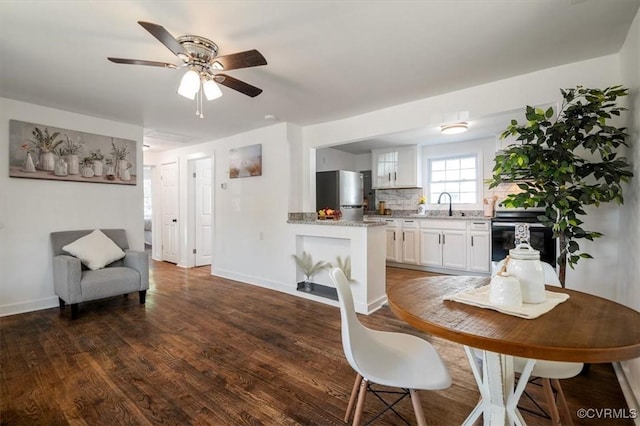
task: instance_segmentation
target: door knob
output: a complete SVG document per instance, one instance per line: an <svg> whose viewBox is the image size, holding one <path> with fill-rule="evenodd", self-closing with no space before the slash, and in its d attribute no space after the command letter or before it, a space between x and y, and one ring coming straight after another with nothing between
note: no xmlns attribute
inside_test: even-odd
<svg viewBox="0 0 640 426"><path fill-rule="evenodd" d="M177 219L172 219L172 222L175 223L177 222Z"/></svg>

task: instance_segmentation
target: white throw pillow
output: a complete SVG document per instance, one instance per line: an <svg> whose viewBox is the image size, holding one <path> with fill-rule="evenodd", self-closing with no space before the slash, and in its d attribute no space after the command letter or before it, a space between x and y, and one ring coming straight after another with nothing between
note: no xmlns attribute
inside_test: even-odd
<svg viewBox="0 0 640 426"><path fill-rule="evenodd" d="M61 248L67 252L76 257L91 270L95 270L100 269L111 263L124 257L125 252L100 230L97 229L89 234Z"/></svg>

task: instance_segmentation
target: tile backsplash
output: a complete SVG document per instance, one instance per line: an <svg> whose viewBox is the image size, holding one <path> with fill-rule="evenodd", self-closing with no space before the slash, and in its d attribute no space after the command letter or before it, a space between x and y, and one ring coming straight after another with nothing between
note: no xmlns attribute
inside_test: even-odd
<svg viewBox="0 0 640 426"><path fill-rule="evenodd" d="M376 190L376 201L385 201L385 207L392 210L417 210L419 197L425 192L423 188L412 188L410 189L392 189ZM505 199L508 194L519 193L521 191L515 183L506 183L491 189L485 184L483 190L483 198L486 198L490 203L494 195L497 196L496 208L501 201ZM375 210L379 207L377 206L370 206L370 210ZM484 204L482 200L477 204Z"/></svg>
<svg viewBox="0 0 640 426"><path fill-rule="evenodd" d="M385 201L385 207L392 210L417 210L419 197L423 194L423 189L419 188L413 188L409 189L392 189L376 190L376 201ZM369 206L377 209L379 206Z"/></svg>

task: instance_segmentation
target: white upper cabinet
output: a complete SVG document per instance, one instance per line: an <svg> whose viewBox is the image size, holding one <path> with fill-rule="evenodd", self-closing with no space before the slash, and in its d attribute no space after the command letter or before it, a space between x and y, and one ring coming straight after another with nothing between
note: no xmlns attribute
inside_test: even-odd
<svg viewBox="0 0 640 426"><path fill-rule="evenodd" d="M421 177L420 158L417 144L415 145L383 149L372 150L373 189L393 188L418 188L422 187Z"/></svg>

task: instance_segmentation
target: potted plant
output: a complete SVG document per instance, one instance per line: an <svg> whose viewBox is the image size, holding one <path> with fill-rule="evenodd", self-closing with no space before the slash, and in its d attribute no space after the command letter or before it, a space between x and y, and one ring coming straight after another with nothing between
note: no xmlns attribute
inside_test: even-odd
<svg viewBox="0 0 640 426"><path fill-rule="evenodd" d="M111 181L115 180L115 170L114 166L113 161L110 157L105 160L105 164L107 168L106 174L105 174L107 180Z"/></svg>
<svg viewBox="0 0 640 426"><path fill-rule="evenodd" d="M93 163L93 168L95 176L99 177L103 175L103 166L104 154L102 154L100 149L95 150L97 151L91 151L90 154L90 158L92 159Z"/></svg>
<svg viewBox="0 0 640 426"><path fill-rule="evenodd" d="M80 170L79 169L80 165L78 156L82 150L83 143L79 141L73 141L65 134L65 140L63 143L61 152L65 156L68 167L68 174L72 175L79 174Z"/></svg>
<svg viewBox="0 0 640 426"><path fill-rule="evenodd" d="M418 203L418 214L423 215L427 214L426 213L426 203L427 199L425 195L421 195L419 198Z"/></svg>
<svg viewBox="0 0 640 426"><path fill-rule="evenodd" d="M60 133L56 132L49 134L48 128L45 127L44 132L37 127L31 132L35 140L31 141L38 150L39 154L37 165L39 169L47 171L53 171L55 166L55 160L54 151L58 145L59 145L63 142L57 139Z"/></svg>
<svg viewBox="0 0 640 426"><path fill-rule="evenodd" d="M64 158L65 156L64 150L60 148L55 148L54 153L58 159L55 161L54 174L56 176L68 176L68 165Z"/></svg>
<svg viewBox="0 0 640 426"><path fill-rule="evenodd" d="M112 140L112 149L111 154L114 160L115 176L119 178L124 170L128 169L128 163L126 160L129 154L129 148L124 144L118 147Z"/></svg>
<svg viewBox="0 0 640 426"><path fill-rule="evenodd" d="M343 273L344 274L348 281L352 281L351 274L351 261L350 256L346 256L344 260L339 256L337 256L336 259L336 267L340 269Z"/></svg>
<svg viewBox="0 0 640 426"><path fill-rule="evenodd" d="M303 272L305 276L305 280L303 283L303 287L305 291L313 291L313 284L311 281L313 274L331 266L330 263L325 262L321 261L314 263L311 255L305 251L303 251L301 256L293 255L293 257L300 268Z"/></svg>
<svg viewBox="0 0 640 426"><path fill-rule="evenodd" d="M633 175L625 158L618 156L618 147L628 146L626 128L612 126L609 121L626 109L616 105L617 98L627 95L627 89L617 85L604 89L590 89L579 86L570 89L561 90L563 101L555 119L553 107L546 110L526 106L526 124L521 125L514 119L500 137L516 136L520 143L512 145L496 156L489 188L494 188L504 182L517 182L521 193L508 195L503 204L508 207L542 207L546 211L537 218L552 229L559 242L559 278L564 288L567 262L572 269L580 259L592 258L590 254L580 251L579 239L593 240L602 236L599 232L582 229L580 216L586 215L585 207L612 201L623 204L623 183L628 182Z"/></svg>
<svg viewBox="0 0 640 426"><path fill-rule="evenodd" d="M94 174L93 165L94 161L92 157L88 156L90 157L85 157L82 161L80 171L81 176L88 178L94 177L95 172Z"/></svg>

